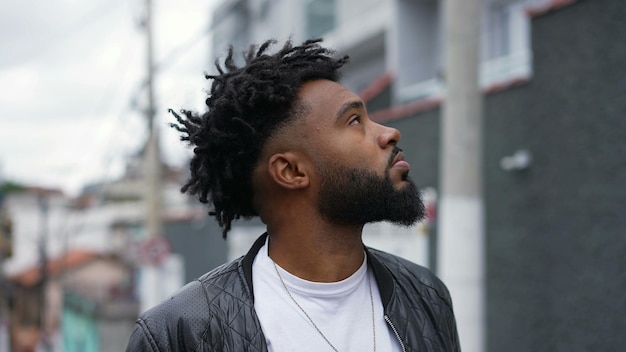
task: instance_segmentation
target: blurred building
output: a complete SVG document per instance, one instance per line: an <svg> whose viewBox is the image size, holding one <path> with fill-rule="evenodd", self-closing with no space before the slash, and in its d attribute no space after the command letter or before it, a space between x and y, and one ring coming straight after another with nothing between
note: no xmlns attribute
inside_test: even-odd
<svg viewBox="0 0 626 352"><path fill-rule="evenodd" d="M127 339L138 312L138 305L133 288L134 269L129 261L125 260L120 251L121 246L112 239L112 232L109 225L112 219L121 215L133 217L133 206L106 206L86 201L87 197L76 199L69 198L59 191L39 188L26 188L21 192L13 193L7 196L7 206L13 218L14 240L12 244L12 255L2 263L8 289L3 295L9 301L8 308L7 327L10 337L4 347L8 351L34 351L49 348L54 350L115 351L122 347L113 343L104 346L101 341ZM71 324L71 317L82 317L92 323L93 335L79 333L87 330ZM93 307L90 311L81 310L83 306ZM82 306L72 304L78 301L83 302Z"/></svg>
<svg viewBox="0 0 626 352"><path fill-rule="evenodd" d="M144 226L146 209L143 197L144 185L141 172L141 163L131 157L125 176L111 183L88 185L79 197L68 197L60 191L36 188L28 188L6 195L2 215L10 214L11 222L3 221L2 234L7 245L2 248L2 303L7 302L8 312L0 315L0 351L34 351L45 350L47 346L56 351L119 351L124 349L139 313L169 296L185 283L226 261L226 242L219 236L208 236L212 228L218 226L207 221L206 210L178 191L187 174L164 165L161 195L163 203L162 216L164 224L164 235L157 241L148 240ZM151 277L142 269L146 266L155 266L156 278ZM9 227L13 236L3 235ZM151 285L157 279L159 285Z"/></svg>
<svg viewBox="0 0 626 352"><path fill-rule="evenodd" d="M622 97L626 87L626 46L621 44L626 33L626 2L619 0L484 0L481 23L482 45L480 84L484 92L484 174L486 282L486 339L488 351L552 351L621 350L626 343L626 321L622 317L626 302L620 298L626 285L626 215L626 169L625 156L626 102ZM445 89L442 0L225 0L213 15L213 54L223 58L228 44L234 44L235 53L242 52L251 44L275 37L280 43L291 36L296 43L311 37L323 36L327 45L351 56L351 63L344 68L344 84L359 94L366 101L371 119L398 128L403 134L402 145L418 186L435 194L439 186L440 118ZM411 260L426 262L436 272L436 221L432 220L424 255L423 242L404 246L391 236L365 238L367 242L391 251L400 247L418 254ZM257 233L263 228L245 223L233 227L233 233Z"/></svg>
<svg viewBox="0 0 626 352"><path fill-rule="evenodd" d="M133 299L132 269L114 257L104 257L94 252L84 251L73 251L47 262L46 279L42 280L42 268L38 265L11 277L13 295L11 314L11 351L32 351L48 346L54 350L71 351L118 351L124 348L124 337L128 337L137 315L137 302ZM41 326L45 326L42 333Z"/></svg>
<svg viewBox="0 0 626 352"><path fill-rule="evenodd" d="M6 191L5 183L0 172L0 183L4 184L0 189L0 264L13 255L13 219L5 203ZM10 312L9 307L10 302L9 298L11 294L10 290L10 286L5 276L0 270L0 350L7 350L9 343L9 332L8 325Z"/></svg>

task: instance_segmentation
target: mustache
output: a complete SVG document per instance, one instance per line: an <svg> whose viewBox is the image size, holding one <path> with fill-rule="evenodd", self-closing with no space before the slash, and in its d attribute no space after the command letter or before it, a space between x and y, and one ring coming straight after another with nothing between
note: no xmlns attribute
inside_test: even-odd
<svg viewBox="0 0 626 352"><path fill-rule="evenodd" d="M391 154L388 160L388 167L391 167L395 158L396 158L397 154L403 151L402 149L396 146L394 146Z"/></svg>

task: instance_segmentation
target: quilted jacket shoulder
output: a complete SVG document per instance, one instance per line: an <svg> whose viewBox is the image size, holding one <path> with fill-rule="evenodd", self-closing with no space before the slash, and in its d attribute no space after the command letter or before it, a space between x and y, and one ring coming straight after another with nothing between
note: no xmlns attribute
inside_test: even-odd
<svg viewBox="0 0 626 352"><path fill-rule="evenodd" d="M266 351L265 342L249 290L242 274L241 258L233 262L220 266L180 289L174 296L146 312L138 319L127 348L127 352L146 351Z"/></svg>

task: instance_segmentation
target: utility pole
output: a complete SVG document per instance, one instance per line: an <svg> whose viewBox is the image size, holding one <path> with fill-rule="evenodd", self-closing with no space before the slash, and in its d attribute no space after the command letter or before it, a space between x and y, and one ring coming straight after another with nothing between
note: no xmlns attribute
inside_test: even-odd
<svg viewBox="0 0 626 352"><path fill-rule="evenodd" d="M48 352L52 350L50 343L46 323L47 311L47 301L46 292L48 281L48 258L47 247L48 231L49 209L49 200L45 190L42 190L38 196L38 200L41 218L40 223L39 251L40 261L40 273L41 277L40 282L41 288L39 294L39 321L40 341L44 351Z"/></svg>
<svg viewBox="0 0 626 352"><path fill-rule="evenodd" d="M145 202L146 208L145 223L146 237L141 246L141 256L143 260L141 272L140 301L140 310L144 311L165 299L163 269L165 260L169 252L168 244L164 237L163 224L161 216L162 205L161 198L161 157L159 147L159 128L155 121L154 74L152 13L152 0L145 0L146 12L144 20L144 27L146 32L147 62L147 84L146 84L148 99L147 118L149 135L146 143L144 157Z"/></svg>
<svg viewBox="0 0 626 352"><path fill-rule="evenodd" d="M444 0L444 29L446 99L443 107L441 135L441 170L440 174L441 198L439 210L438 257L439 275L448 286L453 300L461 344L464 352L483 352L485 348L485 324L484 213L482 177L482 94L479 87L481 0Z"/></svg>
<svg viewBox="0 0 626 352"><path fill-rule="evenodd" d="M146 230L149 237L163 236L163 227L161 217L161 163L159 145L159 130L155 123L155 119L154 78L153 41L152 14L152 0L146 0L146 12L144 23L146 32L147 62L147 91L148 99L147 118L149 134L145 149L144 160L144 172L146 184L146 188L145 199L147 208L146 219Z"/></svg>

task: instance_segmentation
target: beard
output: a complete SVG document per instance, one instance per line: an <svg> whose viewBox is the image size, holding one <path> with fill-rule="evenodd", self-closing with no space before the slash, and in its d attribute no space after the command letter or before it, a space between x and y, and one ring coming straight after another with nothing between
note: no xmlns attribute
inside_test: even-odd
<svg viewBox="0 0 626 352"><path fill-rule="evenodd" d="M400 188L395 188L389 176L389 169L387 169L383 177L364 169L353 169L335 165L323 168L318 208L322 216L331 222L338 225L364 225L368 223L383 221L388 221L397 225L410 226L425 218L426 211L418 189L408 176L402 178L407 182Z"/></svg>

